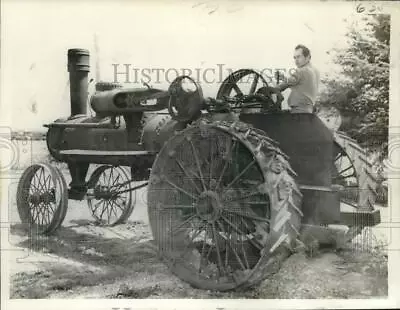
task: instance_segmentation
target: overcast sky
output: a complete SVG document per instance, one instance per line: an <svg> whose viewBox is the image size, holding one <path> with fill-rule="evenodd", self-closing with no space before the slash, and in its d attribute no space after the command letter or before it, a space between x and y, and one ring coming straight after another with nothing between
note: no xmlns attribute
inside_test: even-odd
<svg viewBox="0 0 400 310"><path fill-rule="evenodd" d="M154 69L183 68L204 70L208 68L218 70L218 64L224 64L223 68L237 69L243 67L260 69L269 68L273 69L293 67L293 47L301 42L311 49L313 62L323 74L332 70L332 64L326 50L343 45L347 25L342 21L355 13L354 3L338 3L314 2L309 4L291 5L279 2L246 1L210 1L211 5L202 4L187 0L171 2L140 1L102 2L86 1L80 4L76 1L60 1L56 3L48 1L16 1L3 3L2 18L2 77L3 84L2 99L2 115L6 105L11 114L13 128L40 129L43 123L48 123L59 117L69 115L69 96L66 52L68 48L78 47L90 49L92 57L92 69L91 76L95 77L95 61L97 56L102 80L113 80L113 64L128 64L133 68L145 68ZM206 96L215 96L219 83L201 83ZM96 54L94 39L96 34L100 54ZM211 72L206 78L219 78L219 72L214 77ZM166 83L153 84L154 87L165 87ZM222 70L223 78L227 75L227 71ZM157 75L150 75L154 80ZM36 109L31 108L36 102ZM169 77L174 77L173 71ZM165 77L161 75L161 82Z"/></svg>

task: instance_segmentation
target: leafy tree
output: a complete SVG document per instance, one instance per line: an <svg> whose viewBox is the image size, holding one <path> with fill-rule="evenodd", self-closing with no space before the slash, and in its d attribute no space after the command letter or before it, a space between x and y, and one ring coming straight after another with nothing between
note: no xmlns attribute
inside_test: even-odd
<svg viewBox="0 0 400 310"><path fill-rule="evenodd" d="M390 15L375 15L366 16L360 21L350 23L347 35L348 46L344 49L334 49L328 53L332 55L334 63L340 66L341 70L338 75L331 75L323 78L323 83L326 87L320 97L320 104L325 105L331 105L337 108L342 113L343 123L340 130L344 131L359 142L363 146L370 150L379 152L383 158L387 155L389 109L389 75Z"/></svg>

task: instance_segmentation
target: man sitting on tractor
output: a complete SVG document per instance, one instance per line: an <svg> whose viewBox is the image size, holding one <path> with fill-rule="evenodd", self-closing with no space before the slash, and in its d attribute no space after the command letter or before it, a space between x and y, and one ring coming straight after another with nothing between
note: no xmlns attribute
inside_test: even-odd
<svg viewBox="0 0 400 310"><path fill-rule="evenodd" d="M278 85L275 89L281 92L288 88L291 88L291 92L288 101L291 113L313 113L313 110L315 103L319 85L320 77L318 70L310 64L311 56L310 50L305 45L298 45L295 47L294 58L297 68L286 81Z"/></svg>

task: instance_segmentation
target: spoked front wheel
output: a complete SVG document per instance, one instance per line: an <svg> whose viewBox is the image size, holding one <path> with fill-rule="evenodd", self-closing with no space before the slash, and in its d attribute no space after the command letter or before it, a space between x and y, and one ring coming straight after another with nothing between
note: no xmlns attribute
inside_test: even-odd
<svg viewBox="0 0 400 310"><path fill-rule="evenodd" d="M66 215L68 203L68 197L67 186L64 177L58 168L45 164L36 164L27 168L22 175L19 182L17 192L17 207L20 218L23 224L28 224L31 233L45 234L49 234L55 231L62 223Z"/></svg>
<svg viewBox="0 0 400 310"><path fill-rule="evenodd" d="M136 194L131 191L131 179L125 169L120 166L112 166L104 165L97 168L93 173L90 179L88 188L87 201L90 212L98 224L109 226L113 226L122 223L129 218L133 210L136 198Z"/></svg>

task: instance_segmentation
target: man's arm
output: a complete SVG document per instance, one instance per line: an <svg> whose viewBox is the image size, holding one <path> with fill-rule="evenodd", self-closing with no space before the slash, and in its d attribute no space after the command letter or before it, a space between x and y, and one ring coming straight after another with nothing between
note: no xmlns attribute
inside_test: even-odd
<svg viewBox="0 0 400 310"><path fill-rule="evenodd" d="M295 72L291 73L290 77L288 78L286 82L283 82L276 86L275 89L277 91L281 92L293 86L297 85L300 81L301 77L301 73L300 70L296 70Z"/></svg>
<svg viewBox="0 0 400 310"><path fill-rule="evenodd" d="M292 86L293 86L293 84L286 82L284 82L282 83L278 85L277 85L276 89L281 92Z"/></svg>

